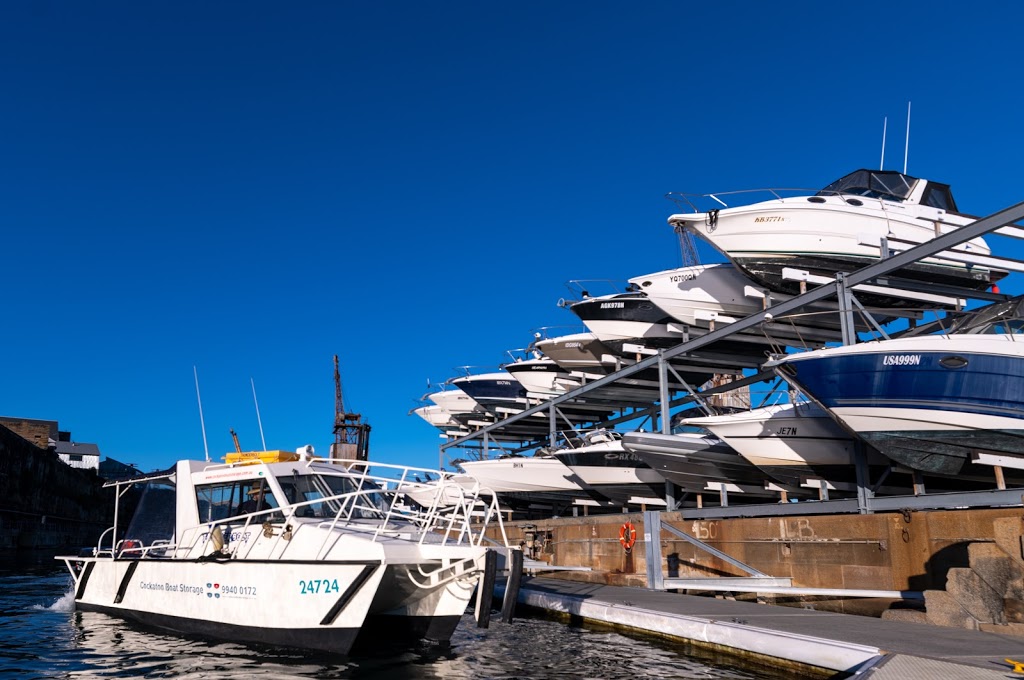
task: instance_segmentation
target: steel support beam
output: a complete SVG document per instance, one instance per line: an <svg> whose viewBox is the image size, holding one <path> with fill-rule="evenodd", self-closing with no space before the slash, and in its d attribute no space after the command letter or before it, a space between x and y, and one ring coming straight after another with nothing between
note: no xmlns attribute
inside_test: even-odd
<svg viewBox="0 0 1024 680"><path fill-rule="evenodd" d="M668 524L661 524L660 516L654 521L662 529L686 541L700 549L755 577L764 578L772 578L762 572L691 536ZM649 511L643 514L646 528L649 515L659 515L660 513ZM658 542L660 551L660 534L652 536L649 540ZM645 540L648 540L648 534L645 527ZM657 564L660 572L660 558Z"/></svg>

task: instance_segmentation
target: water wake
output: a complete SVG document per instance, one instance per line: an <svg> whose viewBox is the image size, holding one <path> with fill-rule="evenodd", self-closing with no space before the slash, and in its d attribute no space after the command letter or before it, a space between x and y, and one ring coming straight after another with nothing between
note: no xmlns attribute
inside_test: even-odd
<svg viewBox="0 0 1024 680"><path fill-rule="evenodd" d="M75 605L75 592L73 584L62 596L49 606L35 605L31 609L42 611L65 612L70 612L74 611Z"/></svg>

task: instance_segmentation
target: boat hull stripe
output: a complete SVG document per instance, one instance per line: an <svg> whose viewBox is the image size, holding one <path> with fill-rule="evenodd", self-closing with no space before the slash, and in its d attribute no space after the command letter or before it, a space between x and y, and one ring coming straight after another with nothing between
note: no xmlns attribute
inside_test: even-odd
<svg viewBox="0 0 1024 680"><path fill-rule="evenodd" d="M327 613L320 623L321 626L327 626L332 624L344 608L359 591L376 569L376 566L365 566L360 573L352 582Z"/></svg>
<svg viewBox="0 0 1024 680"><path fill-rule="evenodd" d="M91 561L86 564L77 589L75 596L76 601L81 599L84 595L87 584L95 566L95 562Z"/></svg>
<svg viewBox="0 0 1024 680"><path fill-rule="evenodd" d="M137 568L139 563L137 560L133 560L128 566L124 576L120 582L118 590L114 599L114 603L117 604L121 603L127 590L129 584Z"/></svg>

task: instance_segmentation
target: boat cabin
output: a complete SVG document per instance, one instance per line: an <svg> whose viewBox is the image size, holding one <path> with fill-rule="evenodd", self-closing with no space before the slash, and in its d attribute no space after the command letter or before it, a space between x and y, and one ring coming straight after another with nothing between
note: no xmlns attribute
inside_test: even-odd
<svg viewBox="0 0 1024 680"><path fill-rule="evenodd" d="M903 203L912 203L931 207L948 212L958 213L949 185L916 178L894 171L859 169L833 182L818 192L816 196L854 195Z"/></svg>
<svg viewBox="0 0 1024 680"><path fill-rule="evenodd" d="M352 474L345 468L331 462L308 463L292 452L274 451L251 454L228 454L225 465L198 461L180 461L171 470L125 481L142 486L142 493L125 537L142 546L157 547L151 554L158 557L161 545L180 545L188 542L186 534L216 523L227 522L232 525L257 525L307 519L318 521L335 518L346 504L345 516L350 520L382 521L388 514L393 498L379 483L364 475Z"/></svg>

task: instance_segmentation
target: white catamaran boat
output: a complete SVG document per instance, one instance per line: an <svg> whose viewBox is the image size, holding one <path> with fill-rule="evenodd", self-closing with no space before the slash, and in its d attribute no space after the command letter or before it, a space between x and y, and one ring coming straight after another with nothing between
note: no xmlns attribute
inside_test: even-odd
<svg viewBox="0 0 1024 680"><path fill-rule="evenodd" d="M348 460L301 459L297 453L277 451L230 454L225 464L183 460L165 472L107 483L116 488L115 526L105 532L90 557L61 556L74 577L76 609L107 613L177 632L195 633L233 640L348 653L359 635L381 632L390 639L449 639L468 604L484 569L486 549L481 542L489 520L501 526L496 504L479 501L463 487L445 478L420 490L433 490L436 501L420 513L402 509L403 494L387 490L396 482L408 489L417 485L413 474L438 472ZM119 501L137 484L145 487L134 516L123 537L116 526ZM452 493L462 500L452 508Z"/></svg>
<svg viewBox="0 0 1024 680"><path fill-rule="evenodd" d="M850 272L878 261L884 248L902 251L973 222L976 218L959 213L948 185L912 177L899 172L861 169L847 175L815 193L792 190L760 190L773 197L769 200L735 207L717 207L745 192L729 192L703 196L673 194L695 211L670 216L668 222L678 229L686 229L706 240L751 277L771 289L796 294L800 284L783 279L782 269L788 267L834 278L836 272ZM990 249L983 239L976 238L938 255L924 259L897 272L893 276L984 290L1008 272L970 261L971 256L990 256ZM705 211L697 204L709 198L717 202L715 209Z"/></svg>

